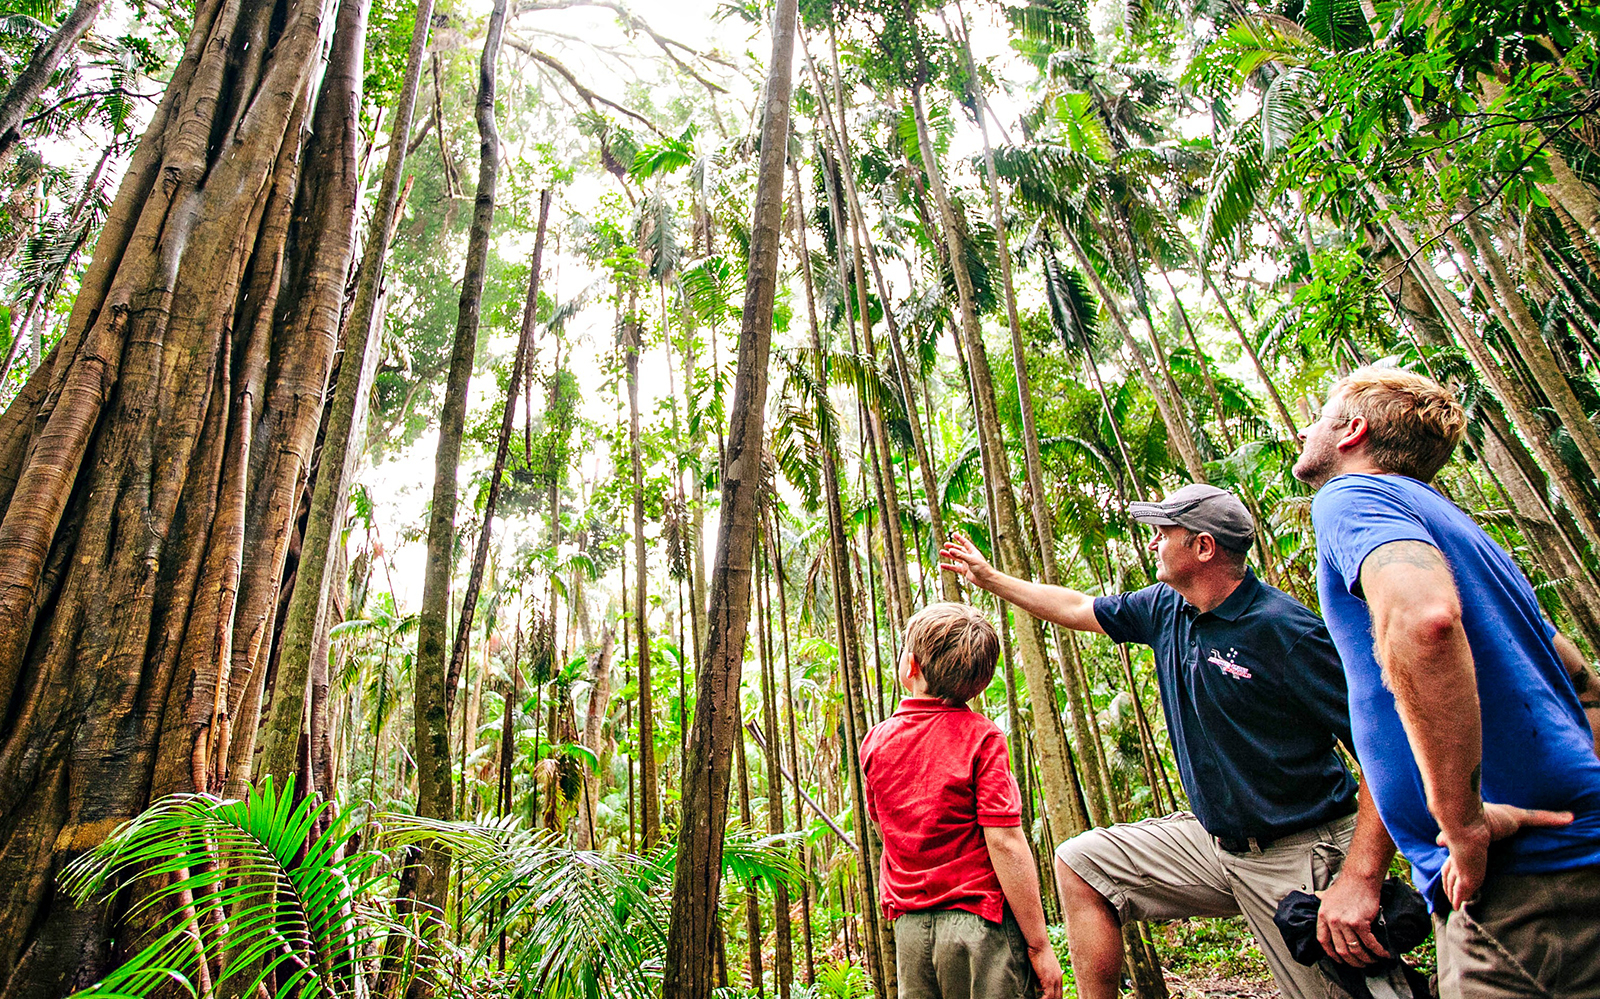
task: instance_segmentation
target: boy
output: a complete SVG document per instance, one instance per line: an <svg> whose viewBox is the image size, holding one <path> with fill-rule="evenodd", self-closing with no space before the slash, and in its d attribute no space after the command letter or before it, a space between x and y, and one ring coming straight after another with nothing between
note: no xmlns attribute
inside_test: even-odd
<svg viewBox="0 0 1600 999"><path fill-rule="evenodd" d="M868 732L861 754L870 817L881 827L884 846L879 885L884 916L894 921L900 999L979 999L983 997L1028 997L1041 987L1045 999L1060 999L1063 973L1047 937L1037 869L1021 826L1020 792L1010 769L1005 738L990 720L964 703L989 685L998 658L999 641L986 617L967 605L945 601L925 608L910 619L898 668L899 681L909 694L891 717Z"/></svg>

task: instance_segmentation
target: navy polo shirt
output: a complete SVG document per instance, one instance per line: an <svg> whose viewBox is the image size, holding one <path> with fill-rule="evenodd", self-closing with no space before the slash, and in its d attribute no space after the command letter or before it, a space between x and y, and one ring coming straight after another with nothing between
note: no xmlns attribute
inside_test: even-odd
<svg viewBox="0 0 1600 999"><path fill-rule="evenodd" d="M1202 614L1165 583L1130 593L1096 598L1093 609L1104 632L1116 642L1136 642L1152 647L1167 727L1192 810L1205 829L1215 837L1275 839L1348 814L1355 810L1356 783L1335 750L1335 739L1352 746L1346 682L1342 664L1322 619L1288 594L1262 582L1250 571L1223 604Z"/></svg>

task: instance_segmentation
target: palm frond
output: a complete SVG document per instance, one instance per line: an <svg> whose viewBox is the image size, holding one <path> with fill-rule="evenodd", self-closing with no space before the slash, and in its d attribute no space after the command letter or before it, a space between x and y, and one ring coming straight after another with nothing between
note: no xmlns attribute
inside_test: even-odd
<svg viewBox="0 0 1600 999"><path fill-rule="evenodd" d="M1246 121L1235 132L1233 138L1224 148L1214 164L1201 217L1199 252L1208 260L1215 245L1229 243L1253 218L1271 181L1271 173L1261 147L1262 130Z"/></svg>
<svg viewBox="0 0 1600 999"><path fill-rule="evenodd" d="M152 921L158 936L131 959L79 997L145 996L177 981L200 982L213 966L222 968L214 987L231 994L249 994L270 974L278 974L280 987L308 997L345 995L366 947L397 926L381 913L359 905L387 875L376 873L379 853L341 854L355 828L349 809L333 818L319 835L316 831L330 805L311 796L296 803L292 778L278 792L269 776L241 801L192 794L167 797L114 831L104 842L75 861L63 873L63 886L76 900L104 899L134 884L142 893L127 918Z"/></svg>
<svg viewBox="0 0 1600 999"><path fill-rule="evenodd" d="M1299 67L1291 67L1273 79L1263 94L1260 112L1262 151L1269 157L1285 149L1293 138L1312 120L1315 110L1315 72Z"/></svg>

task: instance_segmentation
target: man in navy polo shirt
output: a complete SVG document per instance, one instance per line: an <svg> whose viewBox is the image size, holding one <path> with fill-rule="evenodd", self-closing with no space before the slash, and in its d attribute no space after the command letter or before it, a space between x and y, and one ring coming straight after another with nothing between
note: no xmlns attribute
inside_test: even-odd
<svg viewBox="0 0 1600 999"><path fill-rule="evenodd" d="M1272 919L1279 900L1291 890L1325 890L1318 927L1324 950L1357 967L1387 956L1369 930L1393 848L1372 805L1337 755L1336 739L1352 745L1343 669L1322 620L1290 596L1260 581L1245 563L1255 523L1236 496L1199 483L1177 490L1162 502L1131 504L1133 518L1154 526L1158 584L1130 593L1096 598L1078 591L1017 580L994 569L968 540L956 534L941 548L941 565L1037 617L1079 630L1152 646L1169 735L1193 812L1093 830L1059 846L1055 866L1066 912L1074 978L1083 999L1106 999L1118 993L1124 956L1119 921L1244 914L1285 997L1343 996L1329 976L1294 961Z"/></svg>
<svg viewBox="0 0 1600 999"><path fill-rule="evenodd" d="M1414 879L1434 910L1442 997L1600 996L1600 759L1595 756L1594 682L1578 652L1543 616L1531 585L1505 552L1465 513L1427 484L1447 461L1466 429L1466 417L1452 392L1420 374L1365 367L1335 383L1319 420L1305 429L1294 475L1318 489L1312 510L1317 539L1319 592L1348 676L1355 746L1385 824L1414 868Z"/></svg>

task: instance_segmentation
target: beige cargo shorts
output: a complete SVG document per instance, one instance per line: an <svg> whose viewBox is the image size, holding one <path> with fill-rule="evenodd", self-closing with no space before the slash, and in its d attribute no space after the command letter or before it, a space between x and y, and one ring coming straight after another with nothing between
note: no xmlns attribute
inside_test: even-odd
<svg viewBox="0 0 1600 999"><path fill-rule="evenodd" d="M1315 891L1328 887L1341 866L1355 826L1354 814L1273 841L1264 849L1238 854L1224 851L1190 812L1091 830L1060 845L1055 856L1110 901L1122 921L1244 915L1286 999L1344 999L1346 993L1320 970L1295 963L1273 920L1278 901L1292 890Z"/></svg>

